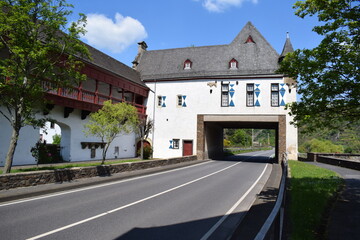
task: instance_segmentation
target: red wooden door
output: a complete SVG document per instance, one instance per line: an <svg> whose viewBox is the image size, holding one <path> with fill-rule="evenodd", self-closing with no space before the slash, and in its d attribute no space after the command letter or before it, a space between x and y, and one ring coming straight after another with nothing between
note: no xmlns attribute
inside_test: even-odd
<svg viewBox="0 0 360 240"><path fill-rule="evenodd" d="M186 156L193 155L193 141L191 140L184 140L183 143L183 156Z"/></svg>

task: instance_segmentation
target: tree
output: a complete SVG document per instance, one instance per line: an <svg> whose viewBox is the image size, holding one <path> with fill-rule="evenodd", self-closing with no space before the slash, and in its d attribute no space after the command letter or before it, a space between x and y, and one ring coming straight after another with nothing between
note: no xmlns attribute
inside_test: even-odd
<svg viewBox="0 0 360 240"><path fill-rule="evenodd" d="M62 144L61 143L61 135L60 134L56 134L52 136L53 142L53 144L58 145Z"/></svg>
<svg viewBox="0 0 360 240"><path fill-rule="evenodd" d="M86 136L92 136L99 137L104 145L103 150L102 156L102 160L101 164L104 164L106 158L106 154L109 147L113 140L117 137L122 133L129 133L136 130L139 125L138 113L135 107L125 103L120 103L112 104L110 100L104 102L104 106L96 112L90 114L88 123L84 125L85 129L84 131Z"/></svg>
<svg viewBox="0 0 360 240"><path fill-rule="evenodd" d="M236 129L233 135L231 135L229 140L234 144L237 145L239 144L245 147L247 146L251 146L251 132L249 135L249 130L240 129Z"/></svg>
<svg viewBox="0 0 360 240"><path fill-rule="evenodd" d="M321 43L316 47L312 49L297 50L291 53L288 53L280 65L278 72L286 75L294 79L298 79L298 92L301 97L300 101L288 105L291 113L294 117L294 123L299 126L307 125L307 131L313 131L318 128L333 127L346 124L350 124L360 118L360 96L359 77L360 71L359 67L360 63L360 15L359 2L355 0L307 0L295 2L296 15L302 18L306 16L317 16L319 22L323 22L323 25L313 27L313 31L323 36Z"/></svg>
<svg viewBox="0 0 360 240"><path fill-rule="evenodd" d="M140 154L140 158L143 159L144 159L144 142L148 137L148 136L151 132L153 128L153 121L150 119L149 118L146 122L146 119L143 119L139 125L139 132L141 144Z"/></svg>
<svg viewBox="0 0 360 240"><path fill-rule="evenodd" d="M87 48L79 39L80 34L83 34L86 21L85 15L81 15L78 21L73 23L68 27L67 16L71 14L70 8L73 7L62 0L1 0L0 5L0 104L4 108L0 109L0 114L8 120L12 128L12 134L8 151L5 162L4 173L9 173L11 169L13 158L21 128L27 125L36 126L44 125L47 119L39 119L34 116L45 107L44 96L45 92L61 87L73 85L86 78L79 71L83 64L78 58L89 59L89 53ZM49 82L44 84L45 79Z"/></svg>

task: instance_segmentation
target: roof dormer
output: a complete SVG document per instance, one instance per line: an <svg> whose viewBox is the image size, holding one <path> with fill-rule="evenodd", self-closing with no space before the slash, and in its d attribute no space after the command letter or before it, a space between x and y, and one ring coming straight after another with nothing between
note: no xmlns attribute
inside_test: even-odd
<svg viewBox="0 0 360 240"><path fill-rule="evenodd" d="M229 69L238 69L238 61L234 58L232 58L229 63Z"/></svg>
<svg viewBox="0 0 360 240"><path fill-rule="evenodd" d="M192 61L188 59L184 61L184 70L187 70L192 69Z"/></svg>

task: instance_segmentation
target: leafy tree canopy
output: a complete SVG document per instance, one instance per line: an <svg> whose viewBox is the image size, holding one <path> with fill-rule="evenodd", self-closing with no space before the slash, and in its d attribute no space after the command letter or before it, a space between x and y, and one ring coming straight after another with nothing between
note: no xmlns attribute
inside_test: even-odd
<svg viewBox="0 0 360 240"><path fill-rule="evenodd" d="M360 118L360 94L359 77L360 71L359 67L360 63L360 16L359 1L353 0L307 0L295 2L296 15L302 18L309 16L316 16L319 22L323 24L313 28L313 31L324 37L319 45L313 49L309 49L297 50L286 55L285 59L281 63L278 72L298 80L298 92L301 97L301 101L288 105L294 118L294 123L300 126L305 124L308 131L313 131L317 129L326 127L330 128L346 124L350 124Z"/></svg>
<svg viewBox="0 0 360 240"><path fill-rule="evenodd" d="M136 131L140 123L139 121L137 109L133 106L125 103L112 104L111 101L105 101L104 105L101 109L96 112L89 115L90 118L88 123L84 125L85 129L84 131L86 136L94 136L100 138L103 143L105 143L105 147L103 149L103 159L101 164L103 164L106 158L106 154L109 147L112 141L122 133L129 133L133 131Z"/></svg>
<svg viewBox="0 0 360 240"><path fill-rule="evenodd" d="M79 39L80 34L83 34L86 21L85 15L81 15L78 21L71 23L69 28L67 18L71 13L72 5L67 4L65 0L0 0L0 107L0 114L8 120L13 129L5 164L4 174L10 171L20 129L24 126L29 125L36 126L43 125L46 120L36 118L35 113L45 107L44 92L61 87L73 85L86 77L79 72L83 62L78 58L89 59L89 53L87 48Z"/></svg>

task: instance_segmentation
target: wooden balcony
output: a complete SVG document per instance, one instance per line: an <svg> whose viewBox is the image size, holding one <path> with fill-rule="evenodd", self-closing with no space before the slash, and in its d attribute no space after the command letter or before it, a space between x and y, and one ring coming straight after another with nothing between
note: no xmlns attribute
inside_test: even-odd
<svg viewBox="0 0 360 240"><path fill-rule="evenodd" d="M117 98L111 96L111 90L109 95L97 92L94 92L74 87L60 88L56 88L49 82L44 82L43 87L46 92L46 98L54 104L70 108L84 110L82 111L94 112L101 108L106 100L110 100L115 103L125 102L136 107L141 118L146 118L146 107L143 105L135 103L135 95L132 102Z"/></svg>

